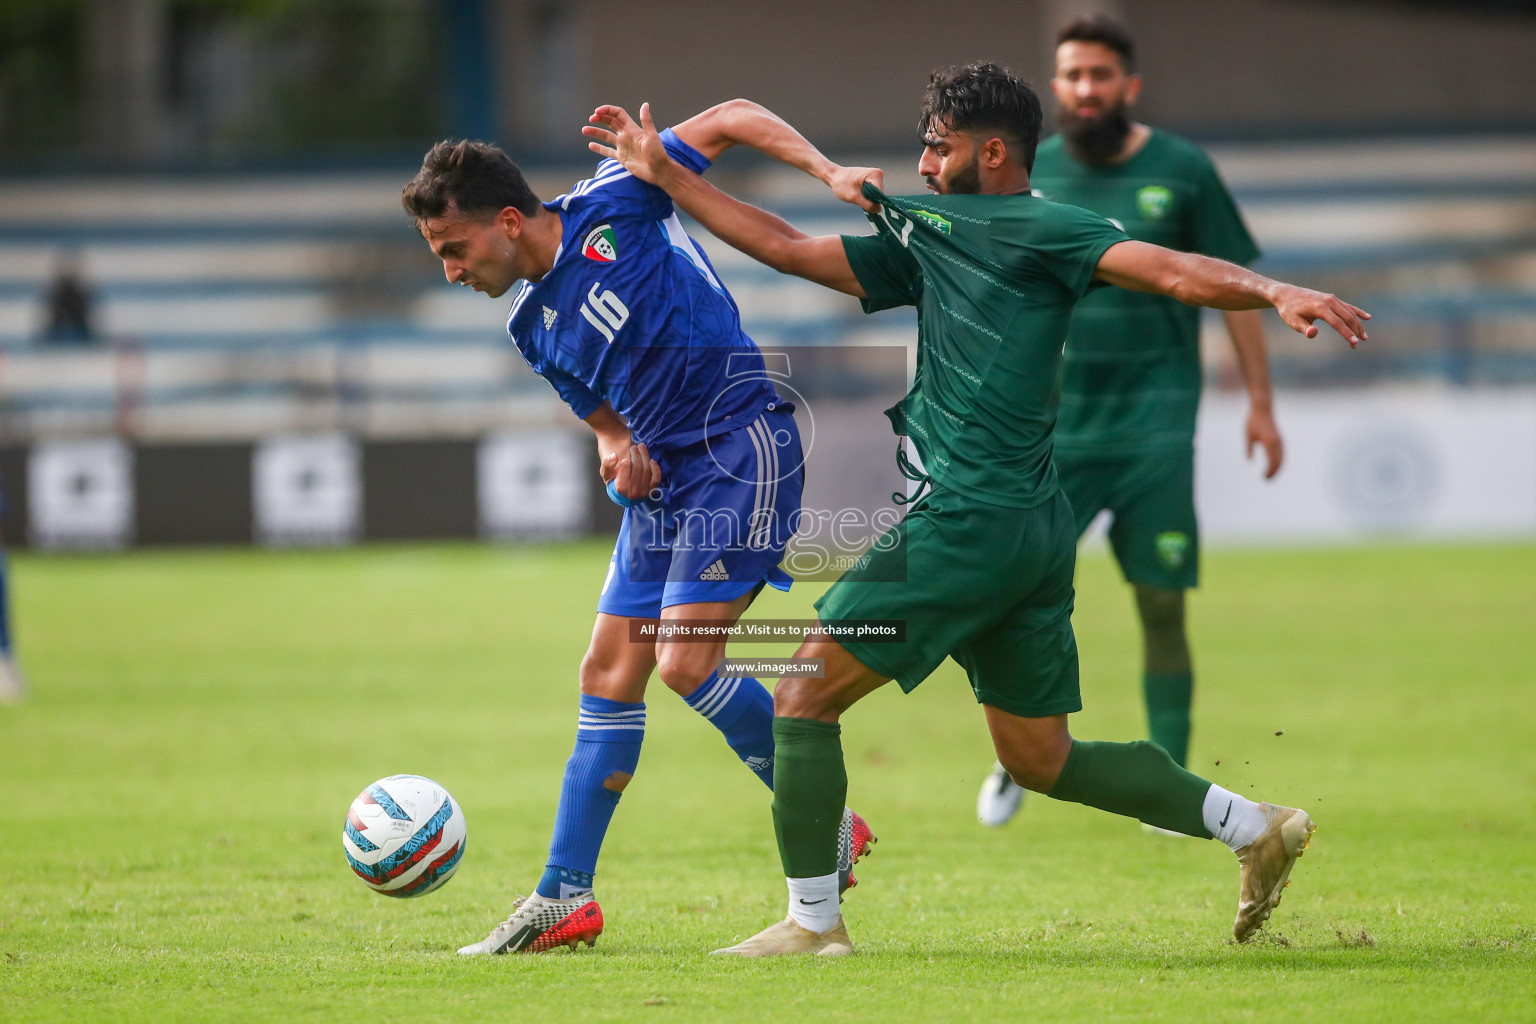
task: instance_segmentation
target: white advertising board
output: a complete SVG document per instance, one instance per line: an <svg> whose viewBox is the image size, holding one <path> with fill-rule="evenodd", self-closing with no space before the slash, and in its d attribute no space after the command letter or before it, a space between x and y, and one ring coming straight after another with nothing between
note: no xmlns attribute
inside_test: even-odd
<svg viewBox="0 0 1536 1024"><path fill-rule="evenodd" d="M478 502L480 531L484 536L501 539L566 537L584 533L589 524L591 494L589 442L571 431L493 433L482 440L477 453Z"/></svg>
<svg viewBox="0 0 1536 1024"><path fill-rule="evenodd" d="M42 548L119 548L131 540L134 528L133 452L129 445L118 439L40 441L30 449L28 460L28 502L30 543Z"/></svg>
<svg viewBox="0 0 1536 1024"><path fill-rule="evenodd" d="M253 488L255 533L258 541L272 546L344 544L356 539L361 531L362 482L360 448L355 440L341 433L305 436L275 436L259 442L253 452Z"/></svg>
<svg viewBox="0 0 1536 1024"><path fill-rule="evenodd" d="M1383 539L1487 539L1536 536L1536 391L1491 390L1280 393L1276 399L1276 412L1286 449L1284 468L1274 481L1262 480L1262 452L1246 462L1243 442L1247 403L1242 396L1208 394L1203 404L1197 435L1197 500L1203 539L1218 543L1341 542Z"/></svg>

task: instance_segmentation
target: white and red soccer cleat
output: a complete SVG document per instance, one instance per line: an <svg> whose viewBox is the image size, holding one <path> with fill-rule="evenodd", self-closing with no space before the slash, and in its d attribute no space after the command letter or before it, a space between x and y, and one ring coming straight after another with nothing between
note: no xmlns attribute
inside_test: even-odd
<svg viewBox="0 0 1536 1024"><path fill-rule="evenodd" d="M562 900L545 898L536 893L528 897L519 897L509 918L494 929L485 940L458 949L460 955L488 955L525 952L537 953L559 946L575 947L584 942L591 947L603 930L604 921L601 908L590 892Z"/></svg>
<svg viewBox="0 0 1536 1024"><path fill-rule="evenodd" d="M837 869L840 895L858 884L852 872L853 865L870 851L870 847L878 841L864 819L846 806L839 833Z"/></svg>

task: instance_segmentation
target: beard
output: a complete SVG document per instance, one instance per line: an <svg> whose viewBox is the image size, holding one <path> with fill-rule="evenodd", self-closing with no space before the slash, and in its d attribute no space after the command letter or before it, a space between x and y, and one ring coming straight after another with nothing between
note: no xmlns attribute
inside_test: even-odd
<svg viewBox="0 0 1536 1024"><path fill-rule="evenodd" d="M979 153L973 153L973 157L968 166L957 172L946 182L940 179L930 177L925 179L935 192L942 194L980 194L979 169Z"/></svg>
<svg viewBox="0 0 1536 1024"><path fill-rule="evenodd" d="M1108 163L1120 154L1131 131L1131 124L1127 105L1122 101L1094 116L1080 116L1065 108L1058 109L1057 119L1069 154L1083 163L1098 164Z"/></svg>

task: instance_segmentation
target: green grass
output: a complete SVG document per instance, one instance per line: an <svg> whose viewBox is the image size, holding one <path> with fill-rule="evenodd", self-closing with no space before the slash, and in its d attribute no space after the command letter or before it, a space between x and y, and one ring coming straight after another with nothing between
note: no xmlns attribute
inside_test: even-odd
<svg viewBox="0 0 1536 1024"><path fill-rule="evenodd" d="M1131 821L1034 797L1010 827L985 831L973 821L974 789L992 760L979 711L952 665L905 698L893 686L867 699L843 723L853 802L883 838L844 909L860 953L847 961L723 962L706 954L781 917L783 896L766 794L706 725L657 683L645 754L609 837L598 883L609 929L591 951L461 962L451 949L483 935L540 871L574 721L575 672L606 562L600 546L380 548L320 554L242 552L13 559L16 623L35 696L0 714L0 1017L3 1021L390 1019L435 1020L1333 1020L1536 1019L1536 694L1536 546L1214 553L1192 615L1200 683L1194 769L1232 789L1310 808L1321 828L1263 942L1238 948L1228 938L1238 881L1234 858L1216 843L1149 838ZM349 799L375 777L409 770L447 784L468 814L471 844L456 879L426 899L394 902L369 893L346 870L338 835ZM1078 622L1087 712L1073 719L1080 737L1139 737L1138 645L1129 595L1102 554L1081 561ZM810 593L765 597L764 616L805 616Z"/></svg>

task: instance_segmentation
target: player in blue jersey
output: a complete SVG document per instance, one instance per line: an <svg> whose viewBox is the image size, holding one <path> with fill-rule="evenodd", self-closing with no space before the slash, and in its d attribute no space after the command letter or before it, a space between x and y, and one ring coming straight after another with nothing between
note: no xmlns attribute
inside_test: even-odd
<svg viewBox="0 0 1536 1024"><path fill-rule="evenodd" d="M3 533L0 533L0 703L16 703L22 700L26 693L26 684L13 655L9 622L8 596L7 592L9 567L5 549ZM0 489L0 514L4 514L4 491Z"/></svg>
<svg viewBox="0 0 1536 1024"><path fill-rule="evenodd" d="M442 142L432 148L401 200L452 282L495 297L513 293L507 329L524 358L595 433L608 494L626 509L580 673L580 709L575 749L566 767L548 863L535 891L483 940L459 949L465 955L521 952L594 941L604 922L591 890L600 846L618 800L636 769L645 727L644 689L652 672L716 727L748 768L771 788L773 775L772 698L756 679L718 677L725 636L700 643L668 640L668 628L694 620L735 622L765 584L787 590L791 581L778 565L799 518L803 456L792 407L777 394L759 348L742 330L738 310L701 248L686 234L665 192L638 179L611 159L557 200L540 203L506 153L484 142ZM663 133L671 156L700 173L744 132L770 138L777 156L805 167L820 157L797 133L756 104L732 100ZM851 866L874 840L861 818L843 809L841 869L845 887L853 885Z"/></svg>

